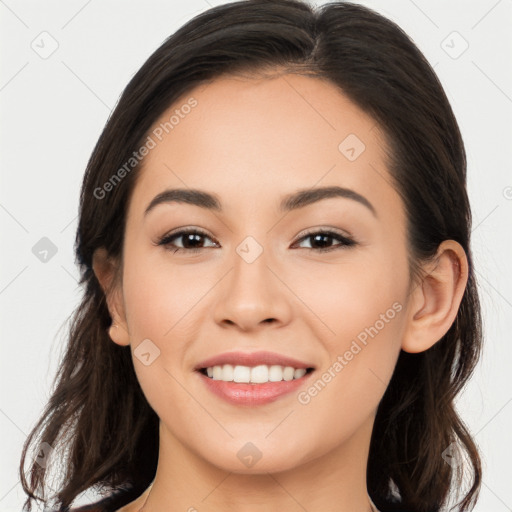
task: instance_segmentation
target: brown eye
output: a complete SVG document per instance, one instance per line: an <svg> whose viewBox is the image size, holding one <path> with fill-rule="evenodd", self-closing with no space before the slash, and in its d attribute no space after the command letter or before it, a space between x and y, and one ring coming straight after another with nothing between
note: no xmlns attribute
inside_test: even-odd
<svg viewBox="0 0 512 512"><path fill-rule="evenodd" d="M207 234L198 230L182 230L175 233L166 235L160 239L157 245L166 246L175 253L179 251L196 252L200 251L202 249L207 248L202 246L205 238L209 238ZM175 244L174 241L181 239L181 246ZM216 246L214 242L213 246Z"/></svg>
<svg viewBox="0 0 512 512"><path fill-rule="evenodd" d="M338 233L331 231L315 231L307 234L297 241L300 242L306 240L310 240L311 247L306 247L304 248L319 252L325 252L355 245L357 243L352 239ZM332 241L336 241L340 242L334 245L331 245Z"/></svg>

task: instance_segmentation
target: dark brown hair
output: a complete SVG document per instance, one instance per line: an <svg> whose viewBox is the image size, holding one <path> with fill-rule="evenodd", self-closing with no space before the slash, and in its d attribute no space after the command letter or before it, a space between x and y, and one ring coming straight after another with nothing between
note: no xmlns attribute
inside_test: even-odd
<svg viewBox="0 0 512 512"><path fill-rule="evenodd" d="M368 493L380 511L436 512L451 499L451 492L467 485L456 505L461 512L474 509L481 482L481 465L477 447L455 409L454 400L471 375L479 357L482 341L480 309L470 248L471 214L466 188L466 156L459 128L442 86L430 65L408 36L393 22L365 7L345 2L325 4L314 8L299 0L249 0L218 6L200 14L174 33L153 53L129 83L111 115L88 162L80 198L80 212L75 249L85 295L70 324L69 340L46 409L25 442L20 466L21 482L28 497L24 505L30 512L32 499L44 499L49 462L59 462L56 453L63 456L63 479L54 498L64 511L80 493L90 488L114 491L118 508L138 497L154 479L158 455L158 418L145 399L134 372L130 348L114 344L106 333L111 321L104 294L92 269L93 252L103 246L113 258L121 257L127 208L140 164L98 199L98 191L144 142L152 125L169 106L196 86L228 74L283 70L328 80L378 123L388 140L390 175L406 206L411 267L416 273L420 262L432 258L441 242L450 238L462 244L469 260L469 278L455 322L443 338L426 352L414 354L401 352L392 378L379 406L371 441L367 474ZM24 466L28 448L37 440L36 449L46 442L56 450L42 465L32 458L27 483ZM446 451L458 447L460 464L451 464Z"/></svg>

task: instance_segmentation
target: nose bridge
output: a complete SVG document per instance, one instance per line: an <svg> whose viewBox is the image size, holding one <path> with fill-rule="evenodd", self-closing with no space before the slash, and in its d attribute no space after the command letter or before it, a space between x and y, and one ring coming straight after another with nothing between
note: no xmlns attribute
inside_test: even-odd
<svg viewBox="0 0 512 512"><path fill-rule="evenodd" d="M271 320L281 324L289 321L290 311L289 297L287 297L283 286L274 274L276 270L272 268L270 250L265 247L252 236L248 236L236 247L231 259L232 270L226 279L221 296L216 306L215 316L216 321L220 323L236 324L243 329L255 328L260 324Z"/></svg>

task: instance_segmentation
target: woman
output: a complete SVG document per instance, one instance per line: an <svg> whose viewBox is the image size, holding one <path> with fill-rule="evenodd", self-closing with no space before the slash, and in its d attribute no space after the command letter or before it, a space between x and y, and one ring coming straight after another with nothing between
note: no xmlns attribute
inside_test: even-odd
<svg viewBox="0 0 512 512"><path fill-rule="evenodd" d="M314 9L301 1L239 1L210 9L183 26L152 55L128 85L103 132L89 162L82 189L76 247L85 294L72 322L67 349L49 405L24 446L21 469L29 447L36 438L39 456L31 463L29 482L20 468L28 509L45 483L46 471L56 461L59 441L68 450L63 483L56 491L56 510L66 510L80 493L94 486L108 495L100 502L78 510L122 511L227 510L437 511L454 499L460 512L473 509L482 478L478 450L454 407L454 399L473 371L481 350L480 309L470 248L471 214L467 196L465 151L456 120L436 75L414 44L394 23L366 8L348 3L330 3Z"/></svg>

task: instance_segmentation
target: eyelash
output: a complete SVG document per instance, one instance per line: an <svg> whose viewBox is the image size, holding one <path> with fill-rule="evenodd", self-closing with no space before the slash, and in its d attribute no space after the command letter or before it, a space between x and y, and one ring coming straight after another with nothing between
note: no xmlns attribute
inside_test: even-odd
<svg viewBox="0 0 512 512"><path fill-rule="evenodd" d="M317 230L305 233L302 237L298 239L296 243L300 242L315 235L326 235L329 237L334 238L341 242L337 245L327 248L305 248L320 253L324 253L344 248L353 246L358 244L353 239L330 230ZM189 234L194 234L210 238L207 233L197 229L186 229L174 233L165 235L159 239L156 245L161 246L172 246L171 241L182 236ZM178 247L173 250L174 254L180 251L195 253L207 248L204 247L196 248L184 248Z"/></svg>

